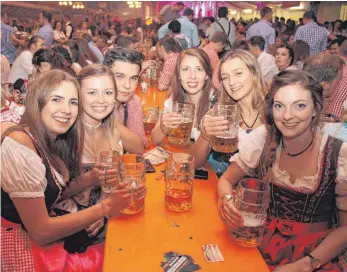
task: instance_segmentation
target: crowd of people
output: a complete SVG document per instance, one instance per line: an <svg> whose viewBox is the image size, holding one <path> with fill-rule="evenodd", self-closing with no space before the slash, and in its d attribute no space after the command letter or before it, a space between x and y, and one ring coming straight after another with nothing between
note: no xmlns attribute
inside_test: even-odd
<svg viewBox="0 0 347 272"><path fill-rule="evenodd" d="M270 206L263 239L259 249L269 268L278 272L315 271L347 271L347 142L337 134L347 128L347 21L318 22L314 12L307 10L299 21L275 17L271 8L265 6L260 12L260 20L229 19L227 7L219 7L216 18L208 17L198 20L191 8L185 8L181 1L163 7L151 26L144 25L140 19L110 21L110 17L88 19L74 26L69 15L65 14L62 21L54 20L48 11L38 13L38 22L10 20L6 14L1 14L1 179L2 212L1 239L1 271L69 270L101 271L102 267L106 224L109 218L119 216L135 192L140 200L148 192L144 185L128 190L126 182L118 183L116 169L106 170L99 157L101 151L114 150L120 153L143 154L150 145L144 131L142 102L135 92L139 82L148 69L156 68L158 72L158 90L168 90L169 96L150 136L154 145L162 143L170 131L182 123L182 115L173 112L174 102L188 102L196 105L189 152L194 156L196 168L200 168L208 161L218 176L217 193L228 227L242 226L244 220L231 201L237 183L246 176L266 180L271 186ZM211 149L210 138L223 135L229 128L227 119L212 114L212 107L218 103L233 103L238 110L238 150L232 153L221 153ZM112 193L102 192L100 186L117 183ZM326 123L339 123L338 131L328 133Z"/></svg>

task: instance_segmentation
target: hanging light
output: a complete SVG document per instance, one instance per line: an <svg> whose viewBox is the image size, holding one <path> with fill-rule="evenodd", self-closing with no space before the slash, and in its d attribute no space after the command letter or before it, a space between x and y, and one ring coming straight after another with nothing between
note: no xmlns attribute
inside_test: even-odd
<svg viewBox="0 0 347 272"><path fill-rule="evenodd" d="M73 3L73 4L72 8L75 9L84 9L85 6L84 5L82 2L77 2Z"/></svg>
<svg viewBox="0 0 347 272"><path fill-rule="evenodd" d="M140 1L127 1L127 3L130 9L131 8L141 8L142 6L142 2Z"/></svg>

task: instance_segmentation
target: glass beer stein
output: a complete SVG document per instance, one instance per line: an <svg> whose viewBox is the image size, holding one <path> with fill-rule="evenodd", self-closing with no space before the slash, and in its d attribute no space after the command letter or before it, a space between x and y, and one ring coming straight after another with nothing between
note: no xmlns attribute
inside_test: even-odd
<svg viewBox="0 0 347 272"><path fill-rule="evenodd" d="M170 210L179 212L186 211L190 209L192 205L193 183L195 167L194 157L188 154L182 153L172 153L167 160L165 176L165 206Z"/></svg>
<svg viewBox="0 0 347 272"><path fill-rule="evenodd" d="M182 115L183 119L182 123L176 128L169 131L168 136L169 141L174 144L185 145L189 144L190 142L191 133L193 125L195 109L195 105L191 103L189 103L175 102L173 106L173 113L177 113Z"/></svg>
<svg viewBox="0 0 347 272"><path fill-rule="evenodd" d="M159 107L156 105L144 105L143 108L144 116L143 114L143 119L144 129L146 134L150 134L153 129L155 126L159 118Z"/></svg>
<svg viewBox="0 0 347 272"><path fill-rule="evenodd" d="M122 213L127 214L135 214L139 213L144 210L145 201L144 198L139 199L136 190L140 184L145 184L145 160L143 156L132 154L125 154L120 157L120 174L122 182L128 182L127 189L130 190L131 194L129 205L126 209L122 210Z"/></svg>
<svg viewBox="0 0 347 272"><path fill-rule="evenodd" d="M236 190L236 195L228 201L232 201L236 209L240 212L244 222L242 227L230 227L229 232L232 240L238 244L245 247L255 247L259 246L263 237L264 227L267 217L267 210L269 205L270 195L270 185L264 181L250 178L240 180ZM219 200L218 207L220 215L223 221L226 222L224 214L222 209L225 202Z"/></svg>
<svg viewBox="0 0 347 272"><path fill-rule="evenodd" d="M225 131L223 135L219 136L211 136L210 141L211 146L215 151L225 153L230 153L235 152L238 148L238 134L239 126L237 120L237 106L233 104L228 104L218 103L214 105L212 116L223 116L228 122L229 130Z"/></svg>
<svg viewBox="0 0 347 272"><path fill-rule="evenodd" d="M106 165L104 170L105 172L105 177L108 169L117 169L117 173L119 176L119 154L117 151L113 150L109 151L102 151L100 154L100 162L105 164ZM101 186L103 191L107 193L111 193L112 192L114 187L115 187L115 184L107 184L105 183ZM119 177L118 178L120 181Z"/></svg>

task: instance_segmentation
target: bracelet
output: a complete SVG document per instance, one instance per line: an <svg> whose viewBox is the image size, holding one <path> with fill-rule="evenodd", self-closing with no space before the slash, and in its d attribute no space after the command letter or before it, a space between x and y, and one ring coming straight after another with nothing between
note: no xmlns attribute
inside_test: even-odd
<svg viewBox="0 0 347 272"><path fill-rule="evenodd" d="M235 198L230 194L223 194L223 195L219 197L219 201L223 202L227 202L232 199Z"/></svg>
<svg viewBox="0 0 347 272"><path fill-rule="evenodd" d="M103 201L100 202L105 216L107 218L105 219L110 219L111 218L108 213L107 209Z"/></svg>

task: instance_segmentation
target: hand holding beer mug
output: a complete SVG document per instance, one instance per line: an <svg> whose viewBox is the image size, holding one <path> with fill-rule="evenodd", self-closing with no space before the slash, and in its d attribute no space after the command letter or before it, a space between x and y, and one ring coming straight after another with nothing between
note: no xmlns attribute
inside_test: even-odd
<svg viewBox="0 0 347 272"><path fill-rule="evenodd" d="M179 124L174 128L169 131L168 136L169 141L174 144L178 144L185 145L190 143L191 132L192 130L195 113L195 105L191 103L189 103L175 102L173 106L173 113L181 115L181 119Z"/></svg>
<svg viewBox="0 0 347 272"><path fill-rule="evenodd" d="M202 122L202 131L204 136L209 139L211 145L214 150L218 152L227 153L231 153L237 150L238 146L238 133L237 110L237 106L233 104L228 104L218 103L214 105L212 111L212 115L204 115Z"/></svg>
<svg viewBox="0 0 347 272"><path fill-rule="evenodd" d="M250 179L242 179L237 186L235 196L229 195L223 196L223 198L219 200L218 205L219 212L222 219L228 226L231 239L241 246L250 247L255 247L260 245L263 235L264 227L267 217L267 210L269 205L270 195L270 188L269 184L263 181L249 178Z"/></svg>
<svg viewBox="0 0 347 272"><path fill-rule="evenodd" d="M116 184L120 181L119 172L119 155L117 151L113 150L109 151L102 151L100 154L100 161L104 166L104 182L101 182L101 186L103 191L107 193L108 193L112 192ZM114 180L116 182L109 183L107 182L110 180Z"/></svg>
<svg viewBox="0 0 347 272"><path fill-rule="evenodd" d="M176 211L186 211L190 209L192 205L193 184L195 165L194 157L188 154L180 153L174 153L169 156L167 161L165 177L165 205L169 210Z"/></svg>
<svg viewBox="0 0 347 272"><path fill-rule="evenodd" d="M120 162L120 173L122 182L127 183L127 189L130 195L129 204L127 208L121 211L126 214L135 214L139 213L144 210L145 197L147 190L145 186L145 161L144 157L138 155L132 154L121 155Z"/></svg>
<svg viewBox="0 0 347 272"><path fill-rule="evenodd" d="M155 126L159 118L159 107L155 105L144 105L143 108L144 115L143 116L143 120L144 128L145 132L147 135L151 133L151 132Z"/></svg>

